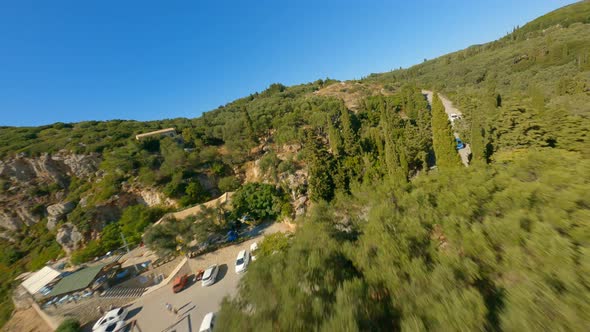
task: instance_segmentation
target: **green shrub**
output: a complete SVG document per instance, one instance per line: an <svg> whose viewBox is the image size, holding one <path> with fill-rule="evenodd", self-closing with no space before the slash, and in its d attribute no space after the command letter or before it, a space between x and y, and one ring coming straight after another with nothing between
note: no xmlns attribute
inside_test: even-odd
<svg viewBox="0 0 590 332"><path fill-rule="evenodd" d="M244 215L248 215L258 222L260 222L268 218L273 219L277 217L281 211L282 205L282 197L273 185L258 183L247 183L238 190L236 192L232 199L232 204L234 208L233 212L236 216L238 218Z"/></svg>
<svg viewBox="0 0 590 332"><path fill-rule="evenodd" d="M234 176L228 176L220 179L218 183L218 187L221 192L230 192L234 191L239 188L240 184L240 183L239 179Z"/></svg>
<svg viewBox="0 0 590 332"><path fill-rule="evenodd" d="M56 330L56 332L77 332L82 331L80 325L79 321L73 318L67 318L60 324Z"/></svg>
<svg viewBox="0 0 590 332"><path fill-rule="evenodd" d="M76 264L80 264L91 260L106 253L107 252L101 246L98 240L93 240L88 242L84 248L77 250L72 253L71 259L72 263Z"/></svg>
<svg viewBox="0 0 590 332"><path fill-rule="evenodd" d="M286 161L281 161L277 168L279 173L283 173L286 172L290 174L294 173L296 169L296 167L292 160L284 160Z"/></svg>

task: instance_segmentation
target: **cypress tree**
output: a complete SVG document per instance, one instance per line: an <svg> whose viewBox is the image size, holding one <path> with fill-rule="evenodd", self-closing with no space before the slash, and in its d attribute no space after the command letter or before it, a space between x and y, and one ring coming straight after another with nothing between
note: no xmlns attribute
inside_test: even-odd
<svg viewBox="0 0 590 332"><path fill-rule="evenodd" d="M458 166L460 165L460 159L455 147L456 147L455 140L447 114L445 112L444 107L436 91L433 96L432 109L432 120L433 142L433 146L436 158L436 163L438 167L443 169Z"/></svg>
<svg viewBox="0 0 590 332"><path fill-rule="evenodd" d="M343 141L339 131L334 125L330 119L328 119L327 123L328 129L328 133L329 143L332 154L334 154L337 158L341 153L342 148L343 144Z"/></svg>
<svg viewBox="0 0 590 332"><path fill-rule="evenodd" d="M360 152L360 148L358 138L354 129L352 123L350 115L348 111L345 107L341 107L341 113L340 118L342 133L342 137L344 145L343 149L348 156L352 156L356 155Z"/></svg>
<svg viewBox="0 0 590 332"><path fill-rule="evenodd" d="M487 159L486 152L485 135L485 131L481 119L481 114L477 113L477 109L472 115L471 130L471 141L472 162L476 164L485 162Z"/></svg>

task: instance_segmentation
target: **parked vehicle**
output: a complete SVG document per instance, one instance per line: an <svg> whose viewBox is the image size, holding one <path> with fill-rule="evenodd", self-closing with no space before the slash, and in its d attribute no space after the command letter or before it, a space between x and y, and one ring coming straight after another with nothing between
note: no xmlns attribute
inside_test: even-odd
<svg viewBox="0 0 590 332"><path fill-rule="evenodd" d="M238 254L236 261L235 268L236 273L240 273L245 271L249 262L250 257L249 256L249 252L246 250L241 250Z"/></svg>
<svg viewBox="0 0 590 332"><path fill-rule="evenodd" d="M48 295L51 291L52 289L53 288L49 286L46 286L42 287L39 291L39 293L43 295L44 296Z"/></svg>
<svg viewBox="0 0 590 332"><path fill-rule="evenodd" d="M227 240L228 242L232 242L236 241L238 237L238 233L236 231L232 230L230 230L227 234Z"/></svg>
<svg viewBox="0 0 590 332"><path fill-rule="evenodd" d="M108 277L107 275L104 275L95 280L93 284L93 288L97 288L101 286L101 285L107 281Z"/></svg>
<svg viewBox="0 0 590 332"><path fill-rule="evenodd" d="M458 138L455 138L456 144L456 149L459 150L463 149L465 148L465 144Z"/></svg>
<svg viewBox="0 0 590 332"><path fill-rule="evenodd" d="M43 306L43 308L48 308L53 305L57 305L56 304L59 299L58 297L54 297L54 298L46 302Z"/></svg>
<svg viewBox="0 0 590 332"><path fill-rule="evenodd" d="M217 274L219 269L217 265L215 264L206 269L204 273L201 282L202 280L202 287L209 286L215 283Z"/></svg>
<svg viewBox="0 0 590 332"><path fill-rule="evenodd" d="M180 292L186 285L188 280L188 276L189 275L185 274L184 275L176 277L173 282L173 292L176 293Z"/></svg>
<svg viewBox="0 0 590 332"><path fill-rule="evenodd" d="M122 331L122 329L125 325L125 321L123 320L115 322L114 322L107 325L101 327L95 331L93 332L115 332Z"/></svg>
<svg viewBox="0 0 590 332"><path fill-rule="evenodd" d="M112 324L115 323L124 321L128 313L127 309L123 308L116 308L110 311L109 311L94 324L92 331L98 332L99 331L107 331L107 330L107 328L111 328ZM116 331L116 325L112 330L108 330L109 331Z"/></svg>
<svg viewBox="0 0 590 332"><path fill-rule="evenodd" d="M94 292L91 290L87 290L85 291L81 294L81 298L84 298L92 296Z"/></svg>
<svg viewBox="0 0 590 332"><path fill-rule="evenodd" d="M125 269L121 271L116 274L116 279L122 279L126 277L130 274L129 269Z"/></svg>
<svg viewBox="0 0 590 332"><path fill-rule="evenodd" d="M204 317L199 329L199 332L209 332L213 331L214 326L215 322L215 313L211 312L208 312Z"/></svg>
<svg viewBox="0 0 590 332"><path fill-rule="evenodd" d="M68 295L66 295L64 296L57 301L57 302L55 303L60 305L67 302L70 298L72 296Z"/></svg>

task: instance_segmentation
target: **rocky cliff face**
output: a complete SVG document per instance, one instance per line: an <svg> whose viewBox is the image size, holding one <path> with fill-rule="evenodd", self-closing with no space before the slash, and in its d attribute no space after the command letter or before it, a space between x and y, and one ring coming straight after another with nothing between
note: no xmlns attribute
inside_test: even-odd
<svg viewBox="0 0 590 332"><path fill-rule="evenodd" d="M7 179L18 185L35 181L41 181L54 182L62 185L69 177L74 176L81 178L87 178L92 176L97 170L101 160L99 154L81 155L71 154L65 151L61 151L54 155L45 154L36 158L29 158L21 156L7 160L0 161L0 177Z"/></svg>
<svg viewBox="0 0 590 332"><path fill-rule="evenodd" d="M53 155L45 154L38 157L28 157L21 155L0 161L0 240L13 241L13 234L26 226L31 226L46 218L48 231L57 231L56 240L68 254L84 245L87 240L99 237L103 227L108 223L118 219L125 208L135 204L176 206L177 202L166 197L155 188L140 187L136 181L132 180L128 183L123 183L117 194L102 202L91 204L94 192L90 191L83 193L79 201L72 201L67 199L70 183L74 177L84 182L97 183L103 178L103 171L99 169L101 154L82 155L61 151ZM74 211L76 215L75 220L82 221L84 225L73 223L70 214Z"/></svg>
<svg viewBox="0 0 590 332"><path fill-rule="evenodd" d="M122 191L137 197L138 203L146 205L150 207L159 206L171 206L175 207L179 204L174 200L167 197L162 193L154 188L150 188L140 187L129 184L124 184L122 187Z"/></svg>
<svg viewBox="0 0 590 332"><path fill-rule="evenodd" d="M55 204L47 206L47 228L52 231L55 227L57 222L63 219L67 214L73 210L76 206L74 202L62 202Z"/></svg>
<svg viewBox="0 0 590 332"><path fill-rule="evenodd" d="M0 230L17 231L25 225L31 225L37 223L47 214L50 228L55 227L55 223L60 220L74 208L74 202L60 202L66 192L62 189L68 187L70 180L73 176L83 179L91 179L97 171L101 160L99 154L81 155L72 154L65 151L52 155L46 154L33 158L29 158L22 155L9 159L0 161L0 178L2 185L0 192ZM40 188L51 188L51 190L45 190Z"/></svg>
<svg viewBox="0 0 590 332"><path fill-rule="evenodd" d="M60 244L66 253L69 254L73 251L79 248L84 238L82 234L78 230L75 225L70 223L66 223L61 226L58 232L56 237L56 241Z"/></svg>

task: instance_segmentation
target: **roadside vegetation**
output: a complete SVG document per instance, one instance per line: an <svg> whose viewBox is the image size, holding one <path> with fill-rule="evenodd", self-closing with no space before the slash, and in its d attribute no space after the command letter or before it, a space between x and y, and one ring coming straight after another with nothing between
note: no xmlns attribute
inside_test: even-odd
<svg viewBox="0 0 590 332"><path fill-rule="evenodd" d="M263 222L272 222L281 216L282 208L287 203L283 193L274 186L269 184L255 183L248 183L236 191L232 198L232 207L217 206L211 207L201 206L200 212L193 216L180 220L168 218L161 223L148 228L144 235L145 244L151 249L163 256L171 254L186 254L191 251L196 251L205 244L211 245L214 240L218 240L224 237L228 231L238 231L241 227L258 225Z"/></svg>
<svg viewBox="0 0 590 332"><path fill-rule="evenodd" d="M56 332L77 332L81 331L80 323L75 319L71 318L67 318L60 324L56 330Z"/></svg>
<svg viewBox="0 0 590 332"><path fill-rule="evenodd" d="M310 191L316 203L291 240L256 260L241 282L238 297L224 300L216 327L225 331L284 330L357 331L439 330L500 331L584 330L590 323L587 312L590 301L588 224L590 179L589 105L590 97L590 47L588 17L590 2L581 2L549 14L495 42L471 47L407 69L369 76L366 81L396 86L400 81L439 91L449 96L465 114L455 125L462 138L472 144L473 155L469 169L459 165L449 124L436 97L432 107L432 144L438 170L412 173L410 154L397 146L407 147L387 120L392 111L378 117L384 136L378 157L381 167L362 167L362 177L348 177L347 185L338 185L336 174L355 174L346 163L337 163L341 151L356 149L355 140L345 141L346 125L338 128L337 148L316 143L310 159ZM369 122L363 122L358 133L366 132ZM363 159L367 159L366 145L362 143Z"/></svg>

